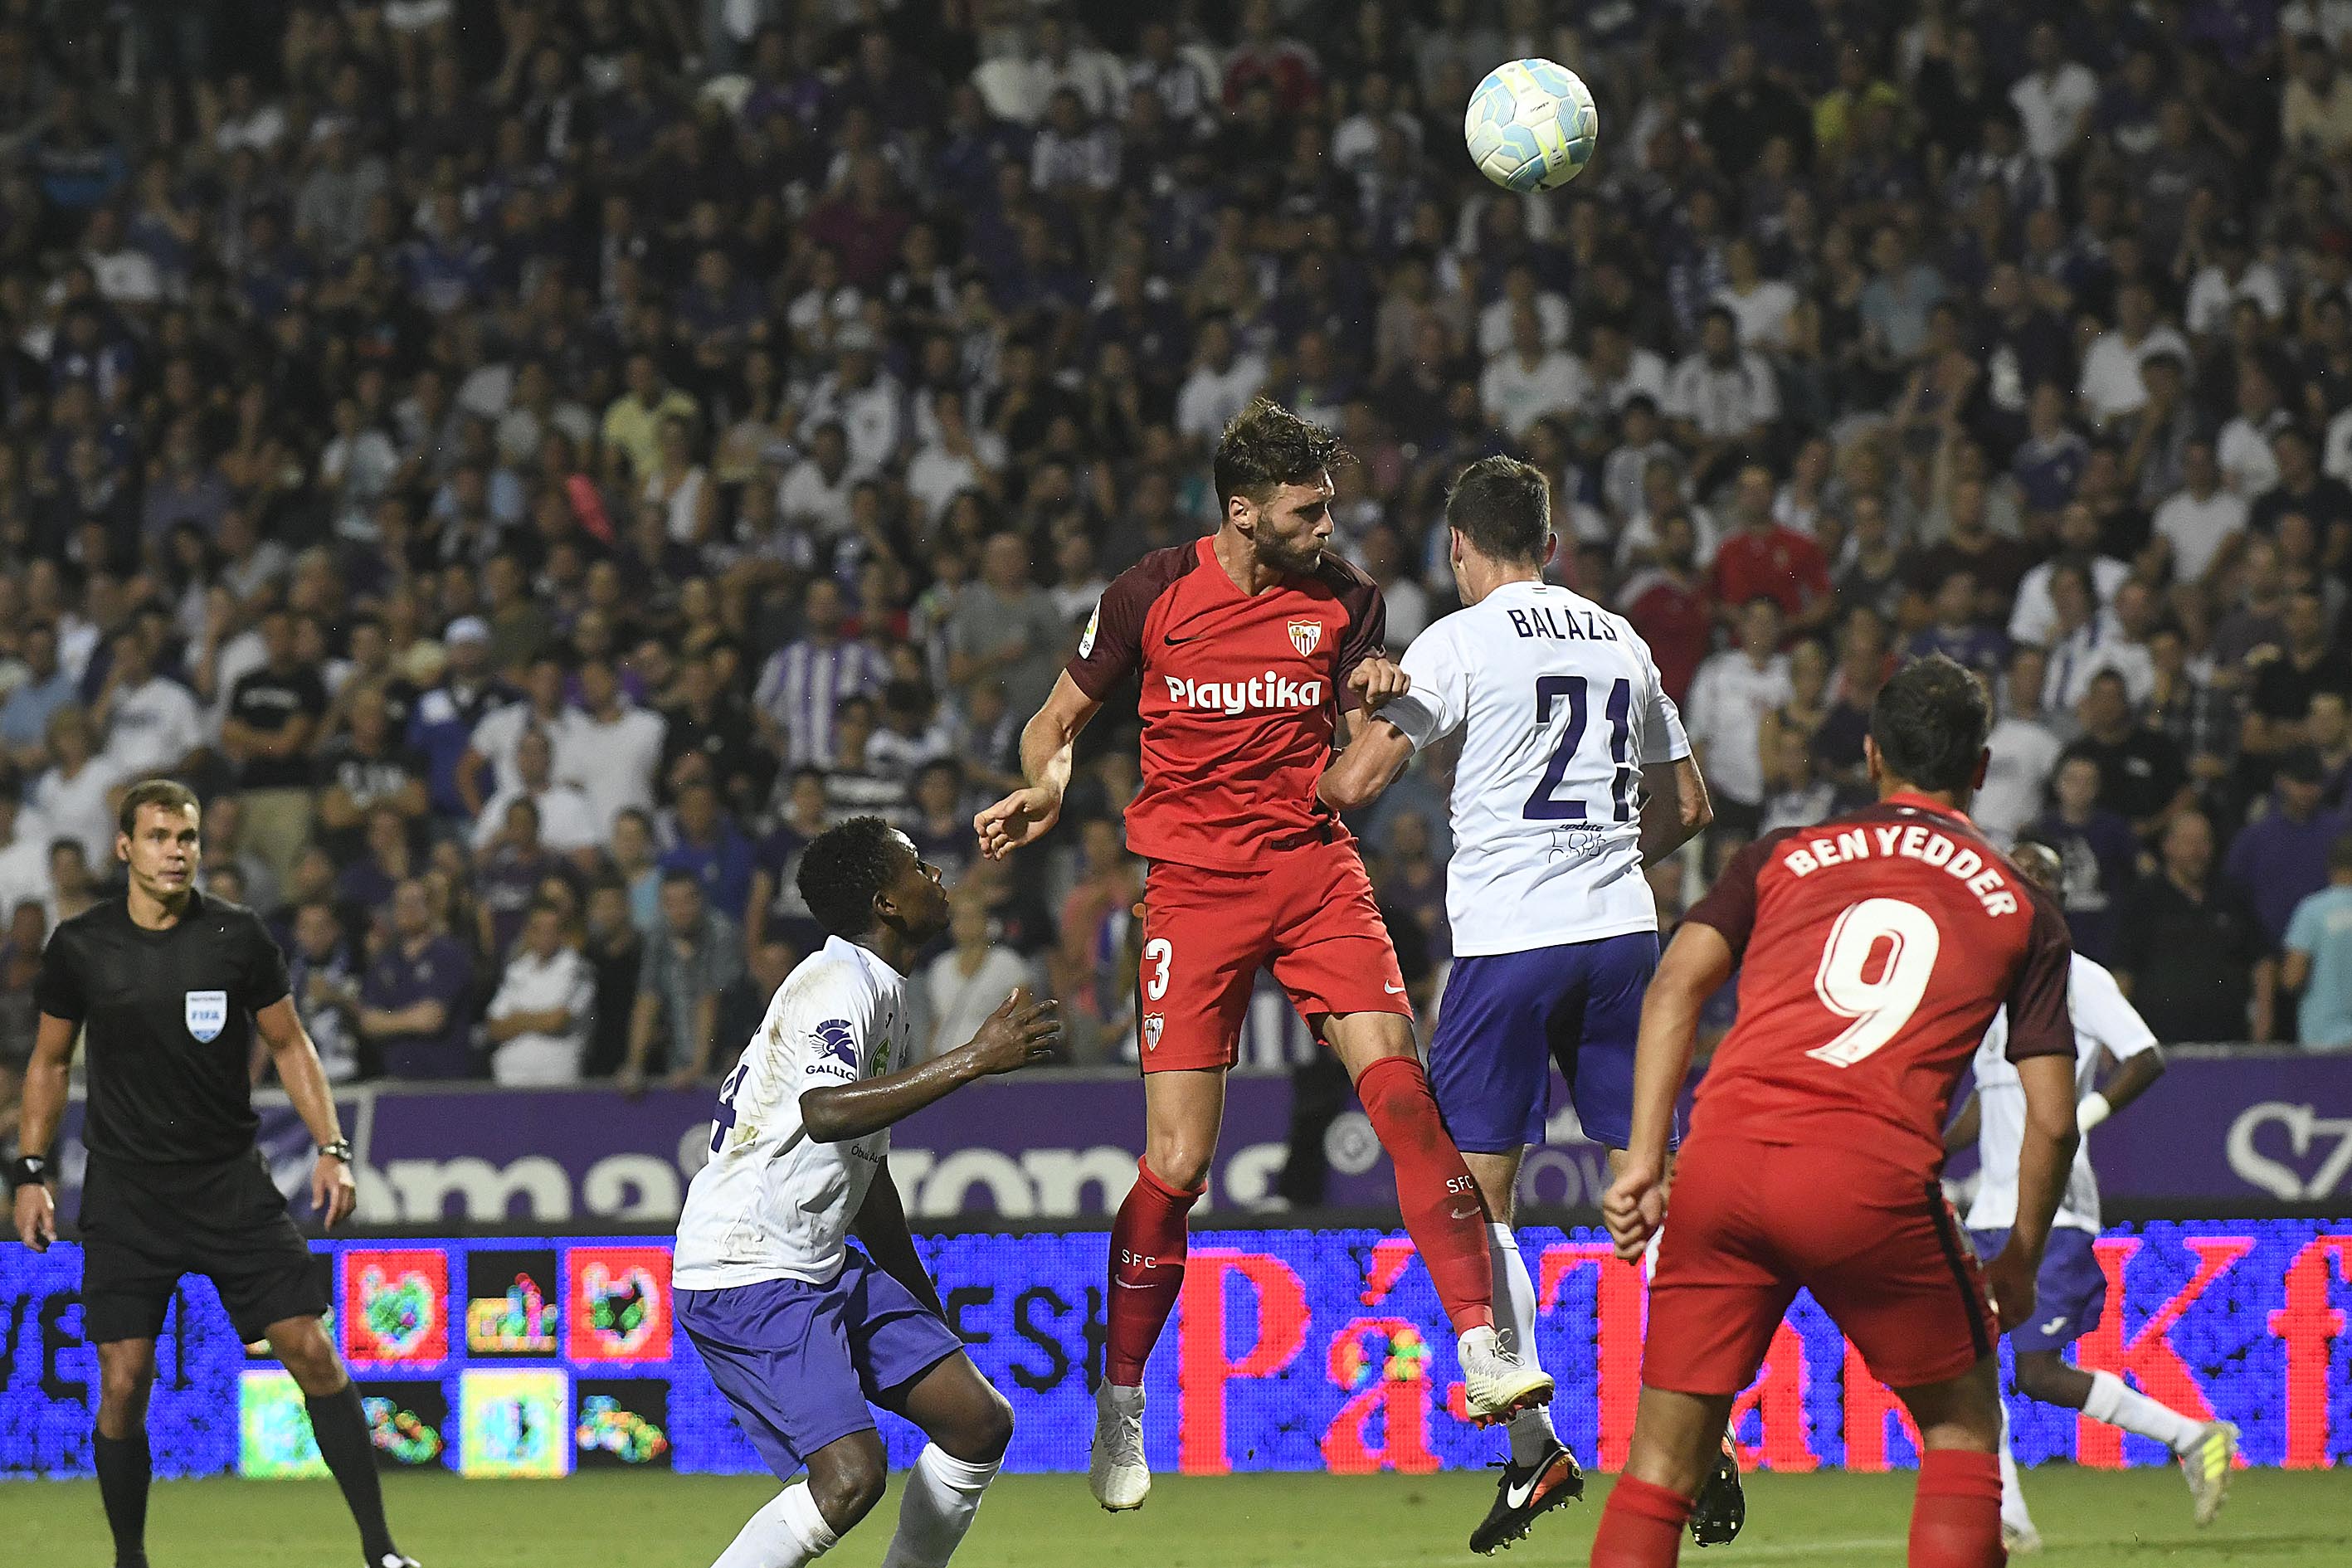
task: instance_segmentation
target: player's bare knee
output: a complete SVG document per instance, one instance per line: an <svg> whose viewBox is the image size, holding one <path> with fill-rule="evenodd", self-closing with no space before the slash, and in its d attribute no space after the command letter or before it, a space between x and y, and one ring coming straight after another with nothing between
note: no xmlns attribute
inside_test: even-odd
<svg viewBox="0 0 2352 1568"><path fill-rule="evenodd" d="M838 1444L822 1451L810 1461L807 1484L813 1500L835 1536L846 1533L866 1516L879 1501L887 1487L887 1469L878 1444L849 1446Z"/></svg>
<svg viewBox="0 0 2352 1568"><path fill-rule="evenodd" d="M152 1351L132 1352L102 1345L100 1352L100 1388L99 1424L100 1431L110 1437L124 1436L143 1423L154 1374Z"/></svg>
<svg viewBox="0 0 2352 1568"><path fill-rule="evenodd" d="M992 1464L1001 1460L1009 1447L1013 1428L1013 1413L1008 1401L993 1386L980 1385L984 1398L973 1401L973 1408L961 1416L951 1432L933 1435L933 1440L952 1458L971 1464Z"/></svg>
<svg viewBox="0 0 2352 1568"><path fill-rule="evenodd" d="M1201 1142L1182 1134L1150 1142L1145 1161L1153 1174L1162 1183L1181 1192L1201 1188L1206 1181L1213 1157L1213 1142Z"/></svg>

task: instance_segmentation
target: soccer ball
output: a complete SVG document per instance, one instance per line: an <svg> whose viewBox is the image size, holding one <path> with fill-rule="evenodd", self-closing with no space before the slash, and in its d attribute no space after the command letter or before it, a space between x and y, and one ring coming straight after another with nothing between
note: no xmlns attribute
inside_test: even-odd
<svg viewBox="0 0 2352 1568"><path fill-rule="evenodd" d="M1501 65L1485 78L1470 98L1465 122L1466 147L1478 170L1496 184L1517 193L1557 188L1580 174L1592 155L1598 134L1598 113L1588 88L1576 74L1548 59L1528 58Z"/></svg>

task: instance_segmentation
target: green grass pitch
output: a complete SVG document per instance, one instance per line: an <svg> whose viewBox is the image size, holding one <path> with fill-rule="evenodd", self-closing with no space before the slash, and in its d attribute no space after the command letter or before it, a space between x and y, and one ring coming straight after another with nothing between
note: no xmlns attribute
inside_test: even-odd
<svg viewBox="0 0 2352 1568"><path fill-rule="evenodd" d="M1492 1476L1455 1473L1423 1477L1264 1475L1214 1479L1161 1478L1141 1514L1112 1517L1094 1507L1078 1476L1007 1476L992 1488L958 1568L1413 1568L1476 1562L1463 1542L1492 1496ZM602 1475L551 1483L471 1483L435 1477L388 1477L388 1506L400 1541L429 1568L570 1568L619 1563L634 1568L705 1568L774 1489L762 1479ZM2027 1486L2047 1549L2020 1563L2059 1568L2137 1568L2156 1563L2257 1564L2263 1568L2342 1568L2352 1562L2352 1481L2331 1473L2241 1472L2221 1521L2201 1532L2189 1521L2185 1489L2173 1471L2092 1472L2055 1466L2029 1473ZM150 1510L153 1568L310 1568L358 1562L356 1541L331 1483L215 1479L158 1483ZM1685 1546L1683 1562L1713 1568L1763 1564L1900 1565L1912 1486L1908 1475L1750 1477L1750 1526L1736 1544L1702 1552ZM46 1568L101 1568L111 1560L94 1482L0 1485L6 1559ZM1595 1477L1587 1502L1568 1505L1539 1521L1534 1537L1494 1560L1505 1564L1584 1564L1607 1479ZM886 1549L897 1509L897 1486L870 1520L824 1561L828 1568L872 1568Z"/></svg>

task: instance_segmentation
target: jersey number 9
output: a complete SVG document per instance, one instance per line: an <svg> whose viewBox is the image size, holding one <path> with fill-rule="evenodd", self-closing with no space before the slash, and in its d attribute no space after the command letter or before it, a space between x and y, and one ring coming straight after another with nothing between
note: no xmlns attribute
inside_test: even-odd
<svg viewBox="0 0 2352 1568"><path fill-rule="evenodd" d="M1874 898L1857 902L1840 913L1830 932L1816 975L1816 995L1832 1013L1854 1021L1842 1034L1806 1054L1840 1068L1853 1066L1884 1047L1905 1027L1923 1000L1939 950L1940 932L1932 916L1916 905L1895 899Z"/></svg>

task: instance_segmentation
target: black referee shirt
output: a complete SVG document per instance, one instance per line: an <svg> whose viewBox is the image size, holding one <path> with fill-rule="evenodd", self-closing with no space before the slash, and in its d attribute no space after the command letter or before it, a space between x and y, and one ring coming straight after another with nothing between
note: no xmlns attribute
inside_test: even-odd
<svg viewBox="0 0 2352 1568"><path fill-rule="evenodd" d="M151 931L132 922L123 895L109 899L59 925L46 945L36 986L36 1004L44 1015L86 1023L89 1092L83 1141L92 1155L143 1163L215 1163L236 1158L253 1148L258 1122L250 1100L251 1016L289 994L286 960L257 915L243 906L193 892L183 918L169 929Z"/></svg>

